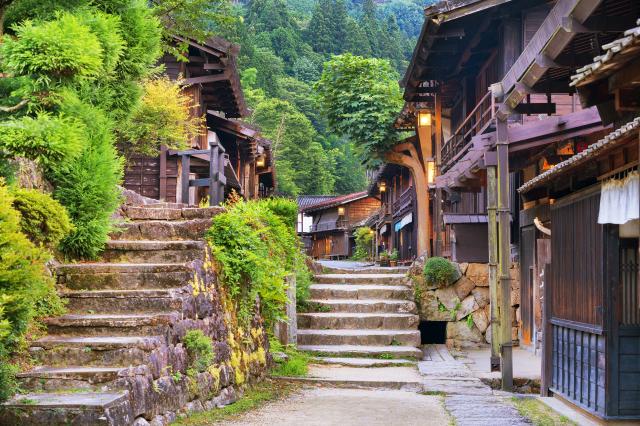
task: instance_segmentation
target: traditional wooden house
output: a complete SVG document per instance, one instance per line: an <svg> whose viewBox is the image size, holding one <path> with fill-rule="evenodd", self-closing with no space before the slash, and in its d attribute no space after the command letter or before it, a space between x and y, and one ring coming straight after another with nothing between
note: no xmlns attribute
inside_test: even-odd
<svg viewBox="0 0 640 426"><path fill-rule="evenodd" d="M219 38L212 38L203 43L180 39L175 40L187 43L186 62L178 61L174 56L167 54L161 59L167 74L173 80L181 79L185 91L194 101L193 115L206 117L206 131L191 141L191 149L178 151L162 148L156 157L134 156L128 158L125 174L125 187L148 197L170 202L197 204L208 197L211 206L220 203L233 190L247 199L269 196L275 188L275 178L271 143L260 137L257 129L239 120L248 114L241 87L236 62L239 46Z"/></svg>
<svg viewBox="0 0 640 426"><path fill-rule="evenodd" d="M308 255L317 259L325 258L338 259L351 257L355 244L353 232L357 227L363 226L369 217L380 208L380 201L371 196L365 191L337 197L312 205L301 212L312 217L312 223L310 231L311 241L311 247Z"/></svg>
<svg viewBox="0 0 640 426"><path fill-rule="evenodd" d="M543 266L544 300L544 333L543 394L556 394L602 419L640 421L640 282L638 274L640 223L640 178L638 174L640 152L640 19L636 27L624 33L623 37L603 46L603 53L572 77L585 107L596 106L605 123L612 125L612 131L603 138L524 184L519 190L526 204L548 205L548 253Z"/></svg>
<svg viewBox="0 0 640 426"><path fill-rule="evenodd" d="M312 248L312 235L311 231L313 223L313 217L304 211L319 203L328 201L337 197L334 195L303 195L297 197L298 212L296 230L302 241L305 252L310 253Z"/></svg>
<svg viewBox="0 0 640 426"><path fill-rule="evenodd" d="M398 251L398 261L409 261L415 259L417 252L416 248L417 228L413 220L416 214L416 193L411 174L407 168L393 164L385 163L374 176L368 189L369 195L380 200L381 206L375 215L371 225L376 234L375 238L378 255L383 251L389 252Z"/></svg>
<svg viewBox="0 0 640 426"><path fill-rule="evenodd" d="M518 186L574 154L603 136L606 128L596 108L581 104L569 79L571 74L601 52L601 47L621 34L624 27L636 19L640 3L623 0L491 1L463 0L455 3L443 2L427 8L427 17L412 60L404 80L406 106L397 124L409 127L426 115L433 124L429 134L433 141L438 175L432 197L436 206L442 205L442 209L432 209L436 252L459 258L456 248L468 245L472 234L482 228L486 232L491 285L500 291L505 305L492 312L493 334L493 363L497 363L497 351L503 348L507 358L513 339L537 349L542 335L539 268L542 259L548 254L543 225L548 218L548 205L529 205L521 212L521 201L516 192ZM511 320L501 321L498 312L508 312L515 307L514 317L520 328L518 335L511 335ZM513 283L510 276L512 261L520 268L520 281ZM476 199L462 203L464 193ZM468 215L472 225L461 223Z"/></svg>

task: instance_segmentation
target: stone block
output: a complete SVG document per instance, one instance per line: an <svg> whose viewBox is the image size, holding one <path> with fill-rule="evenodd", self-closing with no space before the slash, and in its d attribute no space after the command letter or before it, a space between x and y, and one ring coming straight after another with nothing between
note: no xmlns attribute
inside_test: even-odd
<svg viewBox="0 0 640 426"><path fill-rule="evenodd" d="M488 281L489 273L489 268L487 264L474 263L470 263L466 272L466 276L476 284L476 286L485 287L489 287L489 279Z"/></svg>
<svg viewBox="0 0 640 426"><path fill-rule="evenodd" d="M481 333L484 333L490 325L490 319L487 315L485 309L479 309L472 313L472 317L475 325Z"/></svg>
<svg viewBox="0 0 640 426"><path fill-rule="evenodd" d="M139 417L135 419L135 420L132 424L132 426L149 426L150 424L147 420L142 417Z"/></svg>
<svg viewBox="0 0 640 426"><path fill-rule="evenodd" d="M479 306L482 308L490 304L490 291L488 287L475 287L471 292Z"/></svg>
<svg viewBox="0 0 640 426"><path fill-rule="evenodd" d="M491 325L489 325L485 331L484 339L486 343L491 344Z"/></svg>
<svg viewBox="0 0 640 426"><path fill-rule="evenodd" d="M461 305L459 309L456 314L456 320L459 321L466 317L473 312L478 310L480 308L476 302L474 297L471 295L461 301Z"/></svg>
<svg viewBox="0 0 640 426"><path fill-rule="evenodd" d="M482 334L475 325L470 328L465 321L447 322L447 339L453 339L455 347L466 348L476 347L484 342L484 338Z"/></svg>
<svg viewBox="0 0 640 426"><path fill-rule="evenodd" d="M435 291L435 295L439 302L443 304L449 311L454 310L456 306L460 301L454 288L452 287L444 287L446 288L439 289Z"/></svg>
<svg viewBox="0 0 640 426"><path fill-rule="evenodd" d="M468 277L463 276L454 284L454 288L459 299L462 300L466 298L476 286L474 282L467 278Z"/></svg>
<svg viewBox="0 0 640 426"><path fill-rule="evenodd" d="M420 296L418 303L419 315L422 320L435 321L451 321L450 314L447 310L443 312L439 310L439 304L435 291L424 291Z"/></svg>
<svg viewBox="0 0 640 426"><path fill-rule="evenodd" d="M461 263L459 263L458 266L461 273L461 274L466 275L469 265L469 263L465 262Z"/></svg>

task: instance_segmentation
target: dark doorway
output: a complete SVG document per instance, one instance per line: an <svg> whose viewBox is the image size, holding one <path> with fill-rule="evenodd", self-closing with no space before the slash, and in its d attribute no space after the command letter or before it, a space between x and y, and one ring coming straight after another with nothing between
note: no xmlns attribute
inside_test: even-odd
<svg viewBox="0 0 640 426"><path fill-rule="evenodd" d="M443 321L420 321L419 325L419 329L421 337L421 344L444 344L446 341L446 330L447 322Z"/></svg>

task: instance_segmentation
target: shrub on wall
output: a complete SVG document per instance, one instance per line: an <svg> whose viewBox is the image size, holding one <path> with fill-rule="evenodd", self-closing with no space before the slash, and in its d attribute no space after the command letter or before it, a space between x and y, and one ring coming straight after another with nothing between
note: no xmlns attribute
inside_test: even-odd
<svg viewBox="0 0 640 426"><path fill-rule="evenodd" d="M457 277L458 272L455 266L447 259L440 257L431 257L425 262L424 271L424 276L427 283L436 286L445 286L454 282Z"/></svg>
<svg viewBox="0 0 640 426"><path fill-rule="evenodd" d="M60 203L46 194L36 190L20 189L16 189L12 191L13 201L13 207L20 212L21 217L20 222L21 231L36 245L42 245L49 249L53 249L57 248L59 242L70 233L74 229L66 210Z"/></svg>
<svg viewBox="0 0 640 426"><path fill-rule="evenodd" d="M291 201L259 200L261 201L238 201L228 207L227 211L214 217L212 226L207 235L220 276L237 308L240 320L246 324L251 318L256 299L259 298L263 316L269 325L284 317L284 307L287 301L285 277L292 274L301 275L306 267L299 240L296 234L295 227L291 226L290 215L277 214L273 211L292 211L293 207L284 204L296 205Z"/></svg>

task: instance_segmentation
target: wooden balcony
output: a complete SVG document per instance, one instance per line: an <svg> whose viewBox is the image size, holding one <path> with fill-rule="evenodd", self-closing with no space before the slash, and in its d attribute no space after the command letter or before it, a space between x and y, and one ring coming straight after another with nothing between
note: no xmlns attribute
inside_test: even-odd
<svg viewBox="0 0 640 426"><path fill-rule="evenodd" d="M327 222L315 224L311 226L311 232L333 231L334 230L344 230L348 229L349 225L348 221L345 219L341 219L334 222Z"/></svg>
<svg viewBox="0 0 640 426"><path fill-rule="evenodd" d="M393 203L393 207L391 213L393 217L396 217L402 215L412 208L413 201L414 191L412 186L411 186L403 192Z"/></svg>
<svg viewBox="0 0 640 426"><path fill-rule="evenodd" d="M443 144L441 154L442 163L444 172L448 169L473 146L472 137L484 133L494 122L497 107L496 106L490 91L488 91L460 125L449 139Z"/></svg>

